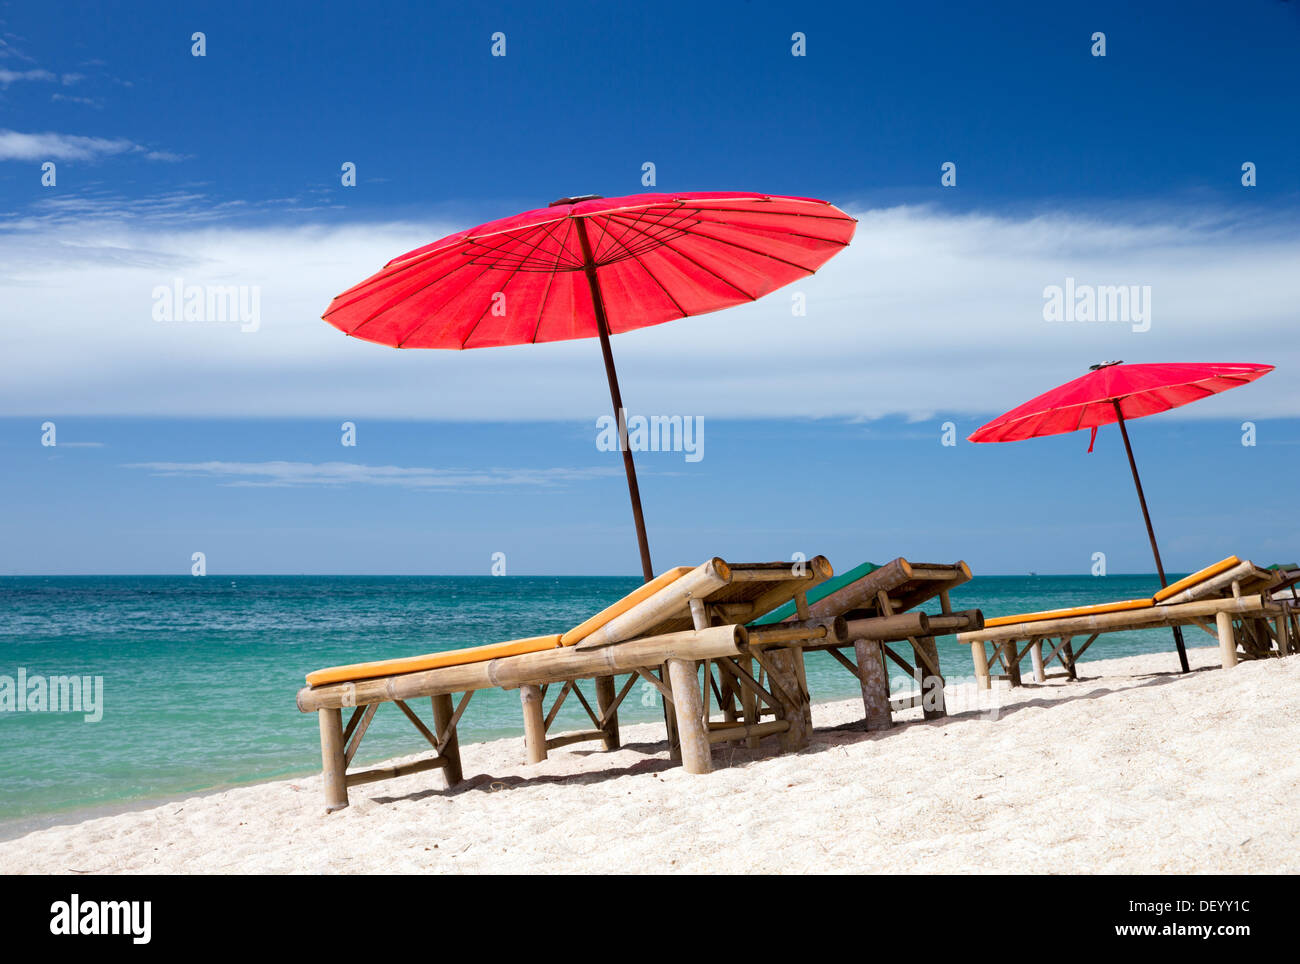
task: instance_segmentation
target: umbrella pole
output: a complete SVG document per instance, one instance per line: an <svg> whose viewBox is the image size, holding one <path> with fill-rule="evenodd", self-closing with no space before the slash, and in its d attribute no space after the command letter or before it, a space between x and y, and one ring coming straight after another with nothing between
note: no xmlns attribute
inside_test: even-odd
<svg viewBox="0 0 1300 964"><path fill-rule="evenodd" d="M603 299L586 229L585 219L576 217L575 222L584 257L584 269L590 289L599 336L619 437L638 541L644 581L649 582L654 579L640 495L633 458L627 436L624 410L611 348L610 337Z"/></svg>
<svg viewBox="0 0 1300 964"><path fill-rule="evenodd" d="M1122 435L1133 478L1139 499L1160 582L1163 589L1168 585L1147 505L1124 419L1118 400L1111 399ZM1173 626L1173 632L1182 672L1189 672L1189 667L1181 627Z"/></svg>

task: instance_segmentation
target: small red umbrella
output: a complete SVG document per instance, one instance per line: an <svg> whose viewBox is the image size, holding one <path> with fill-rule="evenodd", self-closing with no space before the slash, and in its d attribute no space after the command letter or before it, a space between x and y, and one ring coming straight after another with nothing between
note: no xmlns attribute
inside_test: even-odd
<svg viewBox="0 0 1300 964"><path fill-rule="evenodd" d="M1120 362L1108 362L1092 366L1090 372L1023 404L988 423L967 438L972 442L1013 441L1091 428L1090 452L1099 426L1115 423L1119 424L1162 588L1168 585L1126 426L1126 420L1165 411L1255 380L1272 370L1274 366L1257 364L1124 364ZM1189 669L1180 627L1174 627L1174 635L1183 672Z"/></svg>
<svg viewBox="0 0 1300 964"><path fill-rule="evenodd" d="M632 454L625 440L624 412L610 345L611 335L748 302L812 273L849 243L857 221L830 204L813 199L756 194L719 192L639 195L618 198L566 197L548 206L451 235L394 259L376 274L335 297L322 317L349 335L394 347L461 349L599 337L620 437L645 580L653 575Z"/></svg>

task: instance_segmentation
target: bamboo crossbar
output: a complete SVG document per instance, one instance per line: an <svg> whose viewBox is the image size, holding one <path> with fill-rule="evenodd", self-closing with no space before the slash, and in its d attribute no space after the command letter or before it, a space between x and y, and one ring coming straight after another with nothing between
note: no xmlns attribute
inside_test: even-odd
<svg viewBox="0 0 1300 964"><path fill-rule="evenodd" d="M351 787L357 785L371 783L431 770L448 767L450 761L445 757L439 755L410 763L396 766L375 768L346 775L346 786Z"/></svg>
<svg viewBox="0 0 1300 964"><path fill-rule="evenodd" d="M747 654L748 633L743 626L726 625L638 639L616 645L588 650L572 647L499 658L489 661L366 680L300 689L296 703L302 712L493 688L515 688L524 684L538 684L599 676L612 676L640 669L655 669L669 659L698 660Z"/></svg>
<svg viewBox="0 0 1300 964"><path fill-rule="evenodd" d="M601 715L597 723L598 727L604 728L616 714L619 708L634 685L638 678L638 674L633 671L628 677L623 687L617 694L613 702Z"/></svg>
<svg viewBox="0 0 1300 964"><path fill-rule="evenodd" d="M728 660L727 665L728 669L742 685L747 687L774 710L779 709L780 704L776 697L771 693L751 674L736 662Z"/></svg>
<svg viewBox="0 0 1300 964"><path fill-rule="evenodd" d="M599 729L593 729L568 733L555 737L547 739L545 745L548 750L565 746L575 743L599 740L604 740L605 732Z"/></svg>
<svg viewBox="0 0 1300 964"><path fill-rule="evenodd" d="M900 641L913 637L931 635L931 617L924 612L916 611L883 616L856 619L847 621L843 640L848 641L863 639L879 641Z"/></svg>
<svg viewBox="0 0 1300 964"><path fill-rule="evenodd" d="M350 742L346 744L346 748L344 752L344 763L345 767L350 764L358 749L366 731L378 708L377 704L372 704L365 707L359 724L356 728Z"/></svg>
<svg viewBox="0 0 1300 964"><path fill-rule="evenodd" d="M750 738L759 738L769 735L786 732L790 729L790 722L786 720L776 720L768 722L745 725L726 726L715 729L711 727L707 734L710 744Z"/></svg>
<svg viewBox="0 0 1300 964"><path fill-rule="evenodd" d="M672 700L671 688L651 671L645 668L637 667L634 671L637 675L657 689L668 703L671 704Z"/></svg>
<svg viewBox="0 0 1300 964"><path fill-rule="evenodd" d="M837 634L836 625L840 627L839 631L844 631L846 621L841 617L824 623L810 622L785 622L767 626L749 627L748 632L748 640L751 648L760 648L775 645L782 645L797 641L812 642L820 640L834 640Z"/></svg>
<svg viewBox="0 0 1300 964"><path fill-rule="evenodd" d="M575 683L573 690L574 694L580 702L594 726L600 727L600 719L597 713L591 707L589 703L580 689Z"/></svg>
<svg viewBox="0 0 1300 964"><path fill-rule="evenodd" d="M984 625L984 616L981 609L968 610L938 614L932 614L928 617L929 631L920 635L942 636L983 629Z"/></svg>
<svg viewBox="0 0 1300 964"><path fill-rule="evenodd" d="M405 701L400 700L396 700L395 703L417 730L436 751L439 746L438 740L434 735L413 711Z"/></svg>
<svg viewBox="0 0 1300 964"><path fill-rule="evenodd" d="M1106 632L1190 624L1197 618L1224 612L1239 616L1270 616L1275 614L1274 608L1263 595L1256 594L1237 598L1220 598L1117 612L1023 622L959 633L956 640L960 643L996 642L1038 637L1051 638L1066 634L1081 634L1087 632Z"/></svg>
<svg viewBox="0 0 1300 964"><path fill-rule="evenodd" d="M576 680L565 680L560 693L556 698L551 708L544 719L543 726L544 730L548 729L558 714L569 693L575 689L576 685Z"/></svg>

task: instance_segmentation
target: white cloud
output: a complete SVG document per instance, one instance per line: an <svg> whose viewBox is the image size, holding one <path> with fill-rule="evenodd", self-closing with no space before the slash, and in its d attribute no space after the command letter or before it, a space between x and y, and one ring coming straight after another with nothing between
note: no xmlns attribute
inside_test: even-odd
<svg viewBox="0 0 1300 964"><path fill-rule="evenodd" d="M6 87L13 83L26 81L47 82L53 82L58 80L58 76L48 70L40 69L32 69L20 71L5 69L0 69L0 86Z"/></svg>
<svg viewBox="0 0 1300 964"><path fill-rule="evenodd" d="M621 469L609 467L554 468L534 469L523 468L449 469L423 467L377 466L345 462L310 463L285 461L250 462L207 461L191 463L160 462L132 463L123 467L147 470L150 474L167 477L198 477L222 480L222 484L239 487L335 486L361 484L423 489L458 489L481 490L486 487L522 486L551 487L570 482L621 475Z"/></svg>
<svg viewBox="0 0 1300 964"><path fill-rule="evenodd" d="M1245 224L1208 211L1197 218L1148 209L1102 217L1058 212L1022 217L948 214L920 207L856 211L861 223L854 243L817 275L752 304L617 336L613 343L625 400L633 412L722 416L930 417L999 412L1084 371L1094 361L1245 361L1275 363L1279 370L1258 383L1182 408L1174 417L1300 416L1300 339L1296 339L1295 266L1300 260L1294 221ZM609 407L599 349L595 340L461 352L399 351L347 338L318 318L332 297L403 251L464 226L446 223L363 223L338 226L258 227L229 223L238 206L218 207L189 195L136 200L63 197L11 217L0 237L0 353L6 359L0 413L44 416L63 413L593 420ZM1152 285L1152 329L1141 334L1122 324L1052 324L1042 320L1043 289L1069 278L1091 285ZM231 325L152 321L152 291L176 278L190 284L260 286L261 326L255 333ZM807 317L791 317L791 292L807 295Z"/></svg>
<svg viewBox="0 0 1300 964"><path fill-rule="evenodd" d="M40 133L26 133L0 128L0 160L41 161L93 160L104 157L141 152L147 159L172 161L181 159L180 155L150 149L123 138L104 138L48 132Z"/></svg>

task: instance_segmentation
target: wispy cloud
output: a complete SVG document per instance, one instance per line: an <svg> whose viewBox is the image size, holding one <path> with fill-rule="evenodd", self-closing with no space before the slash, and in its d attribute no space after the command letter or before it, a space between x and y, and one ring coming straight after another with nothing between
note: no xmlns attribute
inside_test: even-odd
<svg viewBox="0 0 1300 964"><path fill-rule="evenodd" d="M14 83L27 81L38 82L53 82L58 80L58 76L48 70L40 69L33 69L18 71L6 69L0 69L0 87L6 87Z"/></svg>
<svg viewBox="0 0 1300 964"><path fill-rule="evenodd" d="M459 469L453 468L409 467L341 462L312 463L284 461L249 462L208 461L187 463L171 462L130 463L123 467L145 470L156 476L218 479L224 485L239 487L272 487L374 485L421 489L466 490L515 486L550 487L620 474L618 469L608 467Z"/></svg>
<svg viewBox="0 0 1300 964"><path fill-rule="evenodd" d="M38 161L51 160L95 160L105 157L129 154L139 154L150 160L172 161L181 160L182 156L170 152L154 150L124 138L104 138L51 132L27 133L0 128L0 160Z"/></svg>
<svg viewBox="0 0 1300 964"><path fill-rule="evenodd" d="M84 74L74 73L57 74L49 70L37 68L18 71L7 69L0 69L0 87L7 87L12 84L22 82L40 82L59 83L65 86L71 86L85 79Z"/></svg>
<svg viewBox="0 0 1300 964"><path fill-rule="evenodd" d="M55 93L51 95L51 101L55 102L72 103L92 107L98 109L102 109L103 104L101 100L93 97L87 97L66 95L61 93Z"/></svg>
<svg viewBox="0 0 1300 964"><path fill-rule="evenodd" d="M849 208L861 220L855 242L812 278L737 308L619 335L612 342L626 401L633 412L728 417L942 417L996 413L1101 361L1267 361L1279 369L1259 383L1187 406L1170 418L1300 416L1300 354L1293 284L1300 244L1293 210L1243 221L1219 210L1056 211L1018 216L956 214L918 207ZM593 420L609 408L599 350L590 340L463 352L398 351L346 338L319 318L331 298L396 255L464 226L448 221L316 224L290 200L278 207L277 225L245 223L248 206L219 204L195 190L148 199L62 195L0 218L0 354L9 363L0 387L0 414L158 414L161 399L170 415L390 417L481 420L556 419ZM186 283L260 286L262 324L256 335L231 326L154 322L151 292L181 276ZM1152 321L1146 333L1125 324L1054 324L1043 320L1044 288L1071 278L1092 285L1152 285ZM807 316L792 316L793 293L806 294Z"/></svg>

